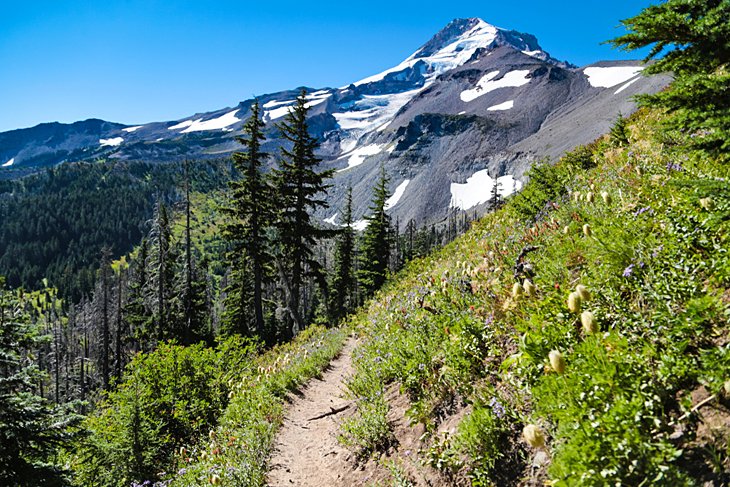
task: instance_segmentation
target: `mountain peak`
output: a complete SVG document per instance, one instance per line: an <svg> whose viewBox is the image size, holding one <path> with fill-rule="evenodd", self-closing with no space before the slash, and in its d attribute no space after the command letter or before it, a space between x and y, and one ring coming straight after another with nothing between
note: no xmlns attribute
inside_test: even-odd
<svg viewBox="0 0 730 487"><path fill-rule="evenodd" d="M454 42L481 34L496 34L497 28L487 23L481 19L475 18L458 18L453 20L437 33L412 56L414 58L428 57L445 48Z"/></svg>

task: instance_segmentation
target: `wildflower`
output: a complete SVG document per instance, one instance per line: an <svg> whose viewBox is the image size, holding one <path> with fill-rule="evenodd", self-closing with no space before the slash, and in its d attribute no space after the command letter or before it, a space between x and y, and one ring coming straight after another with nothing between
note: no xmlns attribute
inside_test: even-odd
<svg viewBox="0 0 730 487"><path fill-rule="evenodd" d="M512 291L512 297L515 299L519 299L523 294L523 288L519 283L515 283L513 286Z"/></svg>
<svg viewBox="0 0 730 487"><path fill-rule="evenodd" d="M581 193L579 192L575 192L574 194L573 192L573 197L574 201L578 202L579 201L581 197Z"/></svg>
<svg viewBox="0 0 730 487"><path fill-rule="evenodd" d="M590 203L593 203L594 199L594 193L591 191L586 194L586 201Z"/></svg>
<svg viewBox="0 0 730 487"><path fill-rule="evenodd" d="M573 313L579 313L581 306L581 298L578 292L571 292L568 298L567 305L568 303L568 309Z"/></svg>
<svg viewBox="0 0 730 487"><path fill-rule="evenodd" d="M543 432L541 428L534 424L528 424L523 429L523 437L528 444L532 447L539 448L545 446L545 437Z"/></svg>
<svg viewBox="0 0 730 487"><path fill-rule="evenodd" d="M581 299L581 301L587 301L591 300L591 295L586 286L582 285L583 284L578 284L575 289Z"/></svg>
<svg viewBox="0 0 730 487"><path fill-rule="evenodd" d="M496 397L493 397L490 401L489 405L494 413L498 418L502 418L503 417L505 412L504 407Z"/></svg>
<svg viewBox="0 0 730 487"><path fill-rule="evenodd" d="M623 277L628 277L632 275L634 264L631 264L625 268L622 274Z"/></svg>
<svg viewBox="0 0 730 487"><path fill-rule="evenodd" d="M606 191L601 192L601 194L603 200L606 205L610 205L612 203L612 199L611 194Z"/></svg>
<svg viewBox="0 0 730 487"><path fill-rule="evenodd" d="M592 190L590 191L595 191L596 187L595 183L591 183L589 187Z"/></svg>
<svg viewBox="0 0 730 487"><path fill-rule="evenodd" d="M566 235L568 235L570 231L570 230L569 226L566 225L563 229L563 233Z"/></svg>
<svg viewBox="0 0 730 487"><path fill-rule="evenodd" d="M565 361L561 353L557 350L552 350L549 354L549 361L552 369L559 374L562 374L565 370L565 365L566 367Z"/></svg>
<svg viewBox="0 0 730 487"><path fill-rule="evenodd" d="M524 290L526 295L529 297L531 297L535 296L536 292L536 287L529 279L525 279L523 285Z"/></svg>
<svg viewBox="0 0 730 487"><path fill-rule="evenodd" d="M586 334L592 334L598 332L598 326L594 316L591 311L584 311L581 315L581 321L583 329Z"/></svg>
<svg viewBox="0 0 730 487"><path fill-rule="evenodd" d="M712 198L710 197L700 198L699 202L702 208L708 211L711 211L714 207L714 202Z"/></svg>
<svg viewBox="0 0 730 487"><path fill-rule="evenodd" d="M584 224L583 227L583 233L586 237L590 237L592 235L592 231L590 225L588 224Z"/></svg>

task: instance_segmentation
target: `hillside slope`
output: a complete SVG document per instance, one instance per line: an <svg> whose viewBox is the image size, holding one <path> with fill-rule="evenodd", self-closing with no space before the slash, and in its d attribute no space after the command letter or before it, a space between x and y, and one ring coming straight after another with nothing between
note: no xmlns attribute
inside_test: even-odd
<svg viewBox="0 0 730 487"><path fill-rule="evenodd" d="M565 157L557 166L542 166L532 171L531 183L502 210L483 219L470 232L430 258L414 263L354 320L364 343L354 352L355 375L348 384L359 411L343 425L343 435L368 464L381 464L379 481L396 485L425 485L419 479L427 478L431 484L462 485L602 485L618 483L632 485L725 485L730 479L730 333L730 259L727 254L730 219L728 168L677 149L677 145L654 131L658 114L643 112L628 125L628 144L621 145L622 136L606 137ZM418 452L399 447L408 430L394 429L393 400L403 395L408 405L405 417L422 435Z"/></svg>
<svg viewBox="0 0 730 487"><path fill-rule="evenodd" d="M272 349L249 365L223 367L220 380L224 407L197 428L211 428L210 434L169 438L161 478L173 485L264 485L277 432L284 420L287 398L335 356L352 328L360 337L351 357L355 372L346 382L352 404L345 413L339 437L354 455L328 459L347 478L365 479L373 485L626 485L726 485L730 479L730 290L728 168L686 151L656 130L661 116L643 110L624 128L568 155L557 164L533 168L529 184L503 208L479 221L469 232L429 258L414 261L340 330L310 329L290 345ZM124 440L124 422L113 418L114 404L126 404L119 395L87 422L96 437L101 432L113 438L76 467L82 485L115 464L110 448ZM122 393L148 389L138 371ZM154 412L165 404L145 403L145 420L156 426ZM118 485L111 477L103 485Z"/></svg>

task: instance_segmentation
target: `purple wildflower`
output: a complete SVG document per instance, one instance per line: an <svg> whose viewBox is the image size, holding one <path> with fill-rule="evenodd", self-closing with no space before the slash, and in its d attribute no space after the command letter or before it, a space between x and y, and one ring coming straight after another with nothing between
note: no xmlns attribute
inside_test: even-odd
<svg viewBox="0 0 730 487"><path fill-rule="evenodd" d="M628 277L632 275L634 264L630 264L629 266L625 268L622 275L624 276L622 277Z"/></svg>
<svg viewBox="0 0 730 487"><path fill-rule="evenodd" d="M503 406L500 402L496 397L493 397L490 401L489 405L492 409L494 413L498 418L502 418L505 414L505 410Z"/></svg>

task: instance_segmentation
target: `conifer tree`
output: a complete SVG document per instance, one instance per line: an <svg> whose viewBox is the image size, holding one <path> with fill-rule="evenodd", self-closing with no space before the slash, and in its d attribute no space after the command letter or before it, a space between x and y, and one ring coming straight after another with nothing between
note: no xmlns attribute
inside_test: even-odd
<svg viewBox="0 0 730 487"><path fill-rule="evenodd" d="M174 258L172 248L172 238L167 210L162 201L158 201L154 217L154 221L151 236L154 243L154 267L155 273L154 277L156 286L155 299L155 327L153 338L159 340L164 340L173 338L170 328L169 317L169 295L172 288Z"/></svg>
<svg viewBox="0 0 730 487"><path fill-rule="evenodd" d="M134 351L139 351L139 342L150 338L151 314L147 305L147 301L146 296L149 288L147 267L149 263L148 260L148 240L143 238L136 256L131 261L132 273L128 287L128 297L124 308L124 312L129 328L130 335L134 341Z"/></svg>
<svg viewBox="0 0 730 487"><path fill-rule="evenodd" d="M501 188L501 184L497 176L493 179L493 183L490 194L490 200L489 204L492 211L495 211L501 206L502 200L500 193Z"/></svg>
<svg viewBox="0 0 730 487"><path fill-rule="evenodd" d="M369 209L370 215L366 217L368 223L363 235L360 256L360 263L358 273L358 280L364 298L369 297L382 286L386 279L392 244L391 220L385 209L386 202L390 195L388 188L390 180L383 166L381 164L381 174L373 192L373 199Z"/></svg>
<svg viewBox="0 0 730 487"><path fill-rule="evenodd" d="M331 287L331 315L335 320L339 320L354 308L354 286L355 282L354 269L355 234L352 224L352 188L350 187L347 192L342 221L343 228L338 236L335 248L335 261Z"/></svg>
<svg viewBox="0 0 730 487"><path fill-rule="evenodd" d="M291 338L303 325L301 318L305 314L301 308L301 291L305 277L312 277L322 286L324 276L321 264L314 257L313 250L318 239L332 237L336 232L319 228L310 216L310 212L320 208L329 207L324 197L329 186L325 181L333 176L334 170L317 171L320 160L314 153L318 145L317 140L310 135L306 118L308 111L306 96L304 89L279 128L286 143L281 150L280 167L274 171L274 186L279 209L275 224L281 249L277 262L285 296L288 319L284 331L284 338Z"/></svg>
<svg viewBox="0 0 730 487"><path fill-rule="evenodd" d="M226 211L231 218L224 231L224 235L232 244L234 267L231 281L226 291L230 297L227 301L227 329L244 335L250 333L265 335L264 296L264 285L268 278L271 256L268 229L273 219L272 190L261 168L269 155L261 150L261 143L264 139L263 130L265 125L261 118L258 100L251 106L251 115L244 127L245 137L236 138L245 148L245 152L236 152L233 156L233 163L242 176L240 180L231 182L231 202ZM253 309L253 322L249 324L248 300L249 286L252 293L251 302Z"/></svg>
<svg viewBox="0 0 730 487"><path fill-rule="evenodd" d="M668 89L652 95L643 95L639 98L643 104L667 109L671 113L669 127L691 132L691 146L727 159L730 145L730 71L727 67L730 63L730 4L727 0L668 0L656 5L651 5L635 16L622 21L628 33L610 41L614 46L629 50L652 47L645 61L658 58L656 62L646 66L644 74L673 73L674 81Z"/></svg>
<svg viewBox="0 0 730 487"><path fill-rule="evenodd" d="M35 383L42 379L43 374L29 359L31 353L36 353L42 340L27 311L30 307L17 296L5 289L4 280L0 279L0 485L63 485L63 471L52 463L57 447L67 444L74 436L70 430L80 419L65 409L55 407L34 393Z"/></svg>

